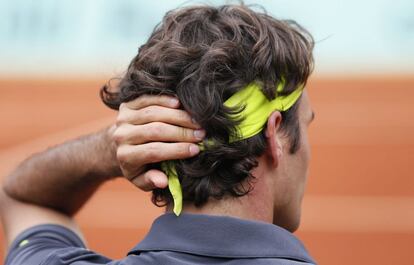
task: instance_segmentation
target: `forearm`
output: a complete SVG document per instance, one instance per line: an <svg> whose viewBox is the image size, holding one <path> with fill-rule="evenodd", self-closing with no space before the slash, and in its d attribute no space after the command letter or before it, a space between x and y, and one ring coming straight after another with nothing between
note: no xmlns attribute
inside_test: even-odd
<svg viewBox="0 0 414 265"><path fill-rule="evenodd" d="M116 158L116 147L110 137L111 129L107 129L85 136L79 138L51 148L43 152L33 155L21 163L6 179L4 186L5 192L11 197L18 200L52 208L69 215L76 213L99 186L105 181L121 174Z"/></svg>

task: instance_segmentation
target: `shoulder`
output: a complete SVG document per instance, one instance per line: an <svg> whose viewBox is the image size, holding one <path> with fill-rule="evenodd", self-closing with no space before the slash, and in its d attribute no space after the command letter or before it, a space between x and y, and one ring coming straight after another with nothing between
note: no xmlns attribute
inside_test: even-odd
<svg viewBox="0 0 414 265"><path fill-rule="evenodd" d="M48 265L49 264L70 264L79 261L93 261L93 264L110 264L112 260L104 256L87 249L82 240L71 230L63 226L57 225L47 224L32 227L19 234L11 245L6 258L5 265L36 264Z"/></svg>
<svg viewBox="0 0 414 265"><path fill-rule="evenodd" d="M189 253L170 251L145 251L147 252L142 252L136 255L132 254L121 261L123 265L133 265L172 264L205 264L228 265L316 265L313 263L285 258L230 258L198 255L196 255Z"/></svg>

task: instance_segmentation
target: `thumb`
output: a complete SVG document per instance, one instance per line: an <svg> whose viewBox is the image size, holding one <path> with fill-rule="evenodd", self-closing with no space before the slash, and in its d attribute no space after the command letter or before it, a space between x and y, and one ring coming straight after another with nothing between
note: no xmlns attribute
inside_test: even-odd
<svg viewBox="0 0 414 265"><path fill-rule="evenodd" d="M151 169L131 180L132 183L140 189L146 191L150 191L156 188L165 189L168 185L168 178L165 174L165 173L159 170L153 169Z"/></svg>

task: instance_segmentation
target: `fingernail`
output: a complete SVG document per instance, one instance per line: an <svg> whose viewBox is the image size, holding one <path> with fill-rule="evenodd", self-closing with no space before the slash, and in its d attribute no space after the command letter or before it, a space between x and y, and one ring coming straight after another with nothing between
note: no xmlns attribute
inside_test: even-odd
<svg viewBox="0 0 414 265"><path fill-rule="evenodd" d="M190 145L189 150L189 151L191 155L195 155L199 153L200 150L198 146L196 145Z"/></svg>
<svg viewBox="0 0 414 265"><path fill-rule="evenodd" d="M179 100L175 98L171 98L173 99L170 99L170 102L171 106L175 107L179 105Z"/></svg>
<svg viewBox="0 0 414 265"><path fill-rule="evenodd" d="M200 139L198 140L202 140L205 136L206 134L205 130L195 130L194 133L195 138Z"/></svg>

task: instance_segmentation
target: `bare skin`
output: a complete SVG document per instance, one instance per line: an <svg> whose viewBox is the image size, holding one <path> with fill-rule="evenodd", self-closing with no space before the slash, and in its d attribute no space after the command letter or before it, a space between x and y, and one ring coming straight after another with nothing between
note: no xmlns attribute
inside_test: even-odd
<svg viewBox="0 0 414 265"><path fill-rule="evenodd" d="M113 134L113 138L117 145L117 158L124 176L140 188L147 191L157 188L165 188L168 183L167 176L161 171L153 169L146 171L144 166L150 163L159 162L165 160L186 158L199 154L199 147L195 144L190 144L201 141L205 135L205 131L200 129L199 125L193 122L190 116L185 111L178 109L180 103L174 98L163 96L145 96L130 102L121 104L117 122L116 128Z"/></svg>
<svg viewBox="0 0 414 265"><path fill-rule="evenodd" d="M301 142L300 149L294 154L289 153L288 141L281 130L282 117L280 112L276 111L272 113L268 120L265 134L267 139L267 151L258 159L259 165L252 171L255 177L254 184L254 189L248 195L238 198L229 197L221 200L210 200L206 205L201 208L197 208L189 204L184 207L183 212L191 213L234 216L239 218L276 224L292 232L296 230L299 226L302 200L306 183L310 153L307 134L307 129L315 117L311 108L308 96L306 90L300 101L298 114L301 133Z"/></svg>
<svg viewBox="0 0 414 265"><path fill-rule="evenodd" d="M156 187L162 188L167 186L167 177L162 171L145 169L146 164L167 160L187 158L198 154L199 150L195 143L201 140L205 135L186 113L178 109L179 102L170 97L145 96L122 105L115 125L97 133L76 139L37 154L22 162L20 166L7 177L0 195L0 213L8 245L24 230L35 225L47 223L63 225L82 236L72 216L83 206L101 183L115 177L121 173L140 189L151 190ZM254 171L257 181L253 192L239 200L231 199L210 202L203 208L198 209L186 204L183 212L219 215L229 215L240 218L263 221L279 225L291 231L295 230L299 224L301 203L306 179L309 154L306 129L313 117L306 93L301 101L300 126L303 137L300 152L294 155L287 154L287 142L280 130L281 116L279 112L275 112L269 117L266 134L269 148L264 155L259 158L259 165ZM28 216L32 218L22 218Z"/></svg>
<svg viewBox="0 0 414 265"><path fill-rule="evenodd" d="M0 192L0 213L5 234L6 241L8 245L24 230L35 225L48 223L62 225L81 235L73 216L87 201L102 183L122 174L140 189L149 191L155 187L166 187L168 178L162 172L155 170L146 171L145 165L165 160L191 157L199 152L198 147L194 143L203 138L203 131L197 130L198 125L193 123L186 113L178 109L179 103L176 99L165 96L144 96L122 105L117 122L114 126L86 136L67 142L31 156L20 164L5 180L3 188Z"/></svg>

